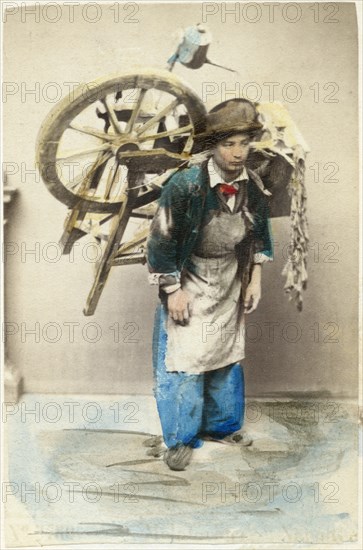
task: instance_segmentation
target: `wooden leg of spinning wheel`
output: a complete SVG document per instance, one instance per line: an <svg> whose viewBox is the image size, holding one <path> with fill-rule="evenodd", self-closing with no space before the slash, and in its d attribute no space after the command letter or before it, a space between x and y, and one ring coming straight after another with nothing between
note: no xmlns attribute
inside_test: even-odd
<svg viewBox="0 0 363 550"><path fill-rule="evenodd" d="M119 212L113 219L110 233L107 245L98 267L93 285L87 299L86 305L83 311L84 315L89 316L94 314L96 308L110 270L112 266L112 257L115 249L117 248L129 218L127 207L123 204Z"/></svg>
<svg viewBox="0 0 363 550"><path fill-rule="evenodd" d="M86 305L83 311L84 315L88 316L93 315L108 277L109 272L113 264L113 259L119 248L121 240L125 230L135 203L139 189L132 190L132 186L138 186L139 180L137 173L133 178L129 191L128 198L123 202L119 211L114 217L111 223L110 235L103 255L98 266L94 282L87 299Z"/></svg>
<svg viewBox="0 0 363 550"><path fill-rule="evenodd" d="M61 248L62 254L70 254L73 246L76 241L86 234L85 232L80 229L75 227L76 223L84 219L86 213L79 209L75 207L70 213L65 225L63 233L60 239L59 244Z"/></svg>
<svg viewBox="0 0 363 550"><path fill-rule="evenodd" d="M87 209L84 204L83 200L80 200L77 205L73 208L69 214L64 227L64 231L62 235L59 243L62 248L62 254L68 254L70 253L75 242L87 233L74 226L78 223L82 222L87 214ZM102 152L98 156L96 161L88 171L81 184L78 190L79 195L85 193L90 189L96 189L99 182L105 169L106 164L110 157L110 154Z"/></svg>

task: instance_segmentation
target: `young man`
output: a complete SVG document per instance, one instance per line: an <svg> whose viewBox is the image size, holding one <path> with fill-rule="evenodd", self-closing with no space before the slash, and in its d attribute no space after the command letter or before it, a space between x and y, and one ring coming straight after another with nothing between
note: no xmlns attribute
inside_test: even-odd
<svg viewBox="0 0 363 550"><path fill-rule="evenodd" d="M261 179L245 166L251 141L261 129L254 105L246 100L229 100L215 107L208 115L206 131L195 139L199 149L206 151L206 161L175 173L163 188L158 209L152 224L148 244L148 263L151 281L159 284L161 302L156 311L153 341L154 390L165 443L168 449L163 457L171 470L182 470L189 464L193 449L202 445L204 439L243 441L243 436L240 432L244 413L244 383L241 361L244 357L244 313L250 313L256 309L261 295L261 264L272 258L267 201Z"/></svg>

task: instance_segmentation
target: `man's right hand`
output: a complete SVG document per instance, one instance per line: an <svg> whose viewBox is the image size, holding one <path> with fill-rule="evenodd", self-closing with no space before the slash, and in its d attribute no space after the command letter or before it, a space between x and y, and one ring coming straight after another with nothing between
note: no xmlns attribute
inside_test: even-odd
<svg viewBox="0 0 363 550"><path fill-rule="evenodd" d="M180 288L174 292L168 295L168 310L170 315L174 321L183 323L188 322L191 314L191 302L188 293Z"/></svg>

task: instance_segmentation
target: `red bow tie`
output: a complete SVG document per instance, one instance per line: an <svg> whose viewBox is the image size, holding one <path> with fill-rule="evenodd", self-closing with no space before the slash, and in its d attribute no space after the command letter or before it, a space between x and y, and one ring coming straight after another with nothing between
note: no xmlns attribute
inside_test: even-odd
<svg viewBox="0 0 363 550"><path fill-rule="evenodd" d="M218 185L221 192L225 195L233 195L237 194L238 190L238 189L231 185L224 183Z"/></svg>

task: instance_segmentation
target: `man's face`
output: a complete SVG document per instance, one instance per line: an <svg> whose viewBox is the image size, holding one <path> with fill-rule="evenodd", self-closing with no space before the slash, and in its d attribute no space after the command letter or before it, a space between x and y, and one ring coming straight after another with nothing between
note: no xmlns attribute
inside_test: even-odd
<svg viewBox="0 0 363 550"><path fill-rule="evenodd" d="M220 168L225 172L231 174L235 173L238 174L242 170L249 153L250 147L250 138L248 134L240 133L241 134L236 134L221 141L214 147L213 154L214 160L218 166Z"/></svg>

